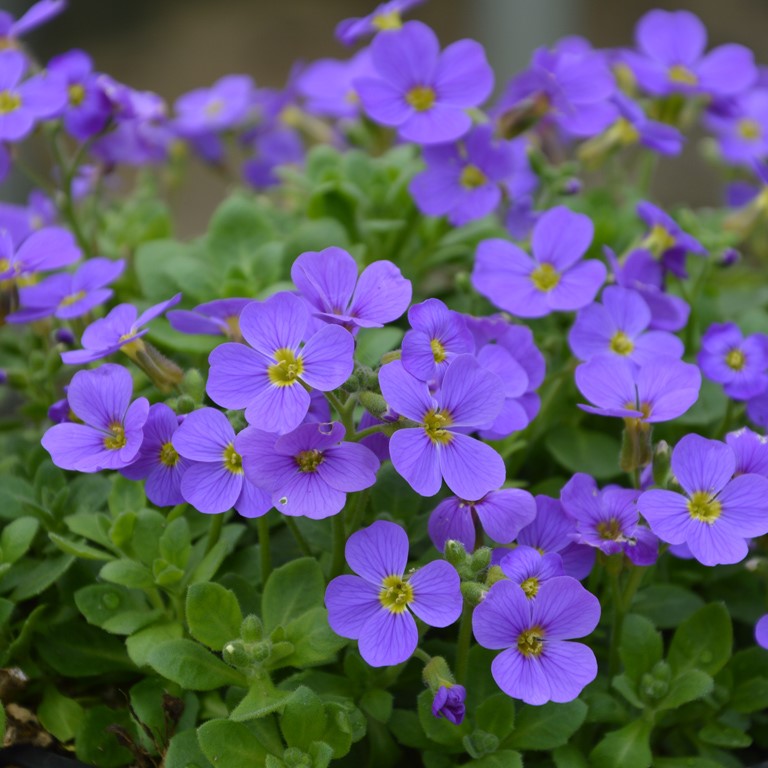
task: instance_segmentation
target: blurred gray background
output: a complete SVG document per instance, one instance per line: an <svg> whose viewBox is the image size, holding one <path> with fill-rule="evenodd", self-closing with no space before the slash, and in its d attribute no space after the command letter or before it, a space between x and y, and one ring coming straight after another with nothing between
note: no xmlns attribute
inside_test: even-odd
<svg viewBox="0 0 768 768"><path fill-rule="evenodd" d="M26 39L40 60L78 46L92 55L96 68L134 87L156 91L170 102L189 89L209 85L225 73L248 73L262 86L282 86L293 61L347 56L349 51L335 41L332 31L340 19L368 14L377 3L361 0L70 0L68 11ZM768 60L768 2L764 0L699 0L684 2L653 2L634 0L430 0L408 16L422 19L436 30L444 45L462 37L473 37L485 45L499 85L526 65L534 48L552 43L564 34L584 34L599 48L631 44L635 21L650 8L689 9L700 15L710 32L710 46L734 41L752 47L759 61ZM664 202L714 203L720 194L716 175L690 146L680 159L665 160L653 193ZM193 169L176 205L180 234L195 234L226 190L222 181L200 167ZM0 186L0 199L24 199L27 190L17 178ZM2 7L17 16L32 4L28 0L3 0Z"/></svg>

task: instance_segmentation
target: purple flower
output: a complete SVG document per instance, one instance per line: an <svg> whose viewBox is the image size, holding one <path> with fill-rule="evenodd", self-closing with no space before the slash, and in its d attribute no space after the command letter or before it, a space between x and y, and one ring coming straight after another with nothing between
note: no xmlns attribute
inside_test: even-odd
<svg viewBox="0 0 768 768"><path fill-rule="evenodd" d="M494 141L491 125L481 125L474 128L461 140L461 144L445 144L424 147L423 155L427 168L412 179L409 190L421 212L431 216L447 216L451 224L459 226L492 213L502 200L502 183L513 174L515 161L515 143L507 141Z"/></svg>
<svg viewBox="0 0 768 768"><path fill-rule="evenodd" d="M131 304L121 304L113 308L106 317L96 320L85 329L81 338L82 350L63 352L61 356L64 363L76 365L88 363L108 356L120 349L130 349L129 345L134 343L149 331L144 326L180 301L181 293L168 300L152 306L139 315L137 308Z"/></svg>
<svg viewBox="0 0 768 768"><path fill-rule="evenodd" d="M432 705L432 712L433 716L438 718L443 717L453 724L458 725L462 723L465 715L465 709L466 689L461 685L454 684L450 686L441 686L435 694Z"/></svg>
<svg viewBox="0 0 768 768"><path fill-rule="evenodd" d="M359 78L354 84L365 111L370 118L385 125L397 128L401 139L423 144L433 144L454 141L468 132L473 122L466 110L476 107L487 98L493 88L493 74L481 45L473 40L462 40L449 45L441 54L436 34L420 21L407 22L399 31L377 36L371 46L372 61L377 77Z"/></svg>
<svg viewBox="0 0 768 768"><path fill-rule="evenodd" d="M318 252L307 252L300 255L295 261L291 269L291 278L301 294L316 311L314 315L327 322L341 325L351 330L362 327L380 327L399 318L409 305L412 293L411 283L403 277L399 269L390 261L377 261L366 267L358 277L358 267L352 256L341 248L330 247Z"/></svg>
<svg viewBox="0 0 768 768"><path fill-rule="evenodd" d="M334 578L327 587L325 599L330 627L340 636L358 640L360 653L368 664L375 667L399 664L407 660L416 648L418 641L418 632L412 613L429 626L445 628L457 620L462 610L459 573L448 563L441 560L431 562L415 571L405 574L408 557L408 536L402 528L392 522L379 521L349 536L346 546L346 560L358 576L344 575Z"/></svg>
<svg viewBox="0 0 768 768"><path fill-rule="evenodd" d="M576 522L577 542L598 548L607 555L623 553L636 565L645 566L654 564L657 558L658 542L654 534L639 525L639 517L636 505L638 491L614 487L610 487L600 491L594 479L584 473L576 473L562 489L560 498L563 508Z"/></svg>
<svg viewBox="0 0 768 768"><path fill-rule="evenodd" d="M671 544L687 544L694 557L705 565L729 564L741 561L747 554L747 538L768 534L768 516L766 512L766 499L768 495L768 479L755 474L744 474L733 478L736 466L735 452L726 444L690 433L681 439L672 453L671 465L674 476L686 494L656 489L644 492L638 499L639 510L659 538Z"/></svg>
<svg viewBox="0 0 768 768"><path fill-rule="evenodd" d="M619 110L620 117L608 131L610 138L620 144L627 145L638 143L661 154L668 155L678 155L682 149L684 138L683 134L673 126L649 119L638 104L621 93L616 93L613 97L613 102Z"/></svg>
<svg viewBox="0 0 768 768"><path fill-rule="evenodd" d="M181 96L174 105L176 114L174 125L180 135L188 138L192 138L211 133L216 133L234 128L245 119L253 104L254 86L252 79L245 75L230 75L220 78L212 87L197 89Z"/></svg>
<svg viewBox="0 0 768 768"><path fill-rule="evenodd" d="M4 11L0 11L0 49L13 48L17 39L50 20L66 9L66 0L40 0L26 11L18 20L14 20L10 14Z"/></svg>
<svg viewBox="0 0 768 768"><path fill-rule="evenodd" d="M606 416L637 419L648 424L672 420L686 412L697 401L701 384L701 375L697 366L685 363L676 358L660 356L647 362L639 369L620 357L600 355L578 366L575 372L576 385L581 392L593 405L578 405L585 412Z"/></svg>
<svg viewBox="0 0 768 768"><path fill-rule="evenodd" d="M289 433L279 436L251 427L246 428L238 436L235 447L243 457L243 468L251 482L271 494L272 504L281 513L291 516L304 516L313 519L322 519L339 513L345 505L347 493L362 490L375 484L379 461L371 450L360 444L342 442L345 435L345 429L339 422L331 423L306 423Z"/></svg>
<svg viewBox="0 0 768 768"><path fill-rule="evenodd" d="M379 432L367 436L361 439L360 443L370 449L382 463L390 459L389 450L389 437L383 433ZM358 431L374 426L386 423L386 422L378 419L366 411L361 416L358 426ZM394 421L398 420L396 415Z"/></svg>
<svg viewBox="0 0 768 768"><path fill-rule="evenodd" d="M588 360L599 354L617 355L641 366L660 355L681 358L685 349L679 338L663 331L647 331L651 321L651 311L639 292L617 286L610 286L603 291L601 304L596 303L580 310L568 336L569 344L574 355L580 360Z"/></svg>
<svg viewBox="0 0 768 768"><path fill-rule="evenodd" d="M764 428L768 428L768 391L749 399L746 404L746 413L750 420L755 424Z"/></svg>
<svg viewBox="0 0 768 768"><path fill-rule="evenodd" d="M688 252L700 255L706 254L706 249L695 238L683 231L681 227L667 214L661 209L646 201L641 201L637 206L637 214L646 224L650 230L643 243L643 247L649 249L661 258L664 269L673 273L682 279L688 277L685 268L685 257Z"/></svg>
<svg viewBox="0 0 768 768"><path fill-rule="evenodd" d="M456 356L474 351L474 343L462 316L451 310L439 299L428 299L423 302L412 306L408 311L408 319L412 329L405 333L402 343L402 364L404 369L413 376L422 381L430 381L441 378L450 363Z"/></svg>
<svg viewBox="0 0 768 768"><path fill-rule="evenodd" d="M27 68L27 60L23 54L14 50L0 51L0 141L18 142L26 137L32 130L38 121L55 116L66 103L66 91L62 83L57 77L41 74L20 82Z"/></svg>
<svg viewBox="0 0 768 768"><path fill-rule="evenodd" d="M591 649L584 644L569 642L572 638L582 637L594 631L600 617L600 605L598 600L570 576L551 578L540 585L535 599L530 600L520 586L509 581L496 582L473 613L473 630L477 641L487 649L504 649L494 660L491 667L494 680L507 695L533 705L540 705L550 701L565 703L572 700L597 676L597 662Z"/></svg>
<svg viewBox="0 0 768 768"><path fill-rule="evenodd" d="M768 337L762 334L754 334L744 339L741 331L735 323L712 324L702 337L698 363L706 377L722 385L726 395L735 400L746 400L764 393L768 388Z"/></svg>
<svg viewBox="0 0 768 768"><path fill-rule="evenodd" d="M512 582L520 586L527 597L533 600L537 595L541 584L551 579L565 575L562 559L559 554L552 552L544 554L531 547L519 545L508 553L500 560L499 564L505 576Z"/></svg>
<svg viewBox="0 0 768 768"><path fill-rule="evenodd" d="M702 93L718 96L737 94L747 88L757 79L757 71L751 51L740 45L722 45L704 55L707 39L706 29L698 17L687 11L652 10L643 16L638 23L635 34L637 45L641 53L627 52L622 57L632 70L640 85L647 91L656 95L675 93L691 94Z"/></svg>
<svg viewBox="0 0 768 768"><path fill-rule="evenodd" d="M172 442L174 434L179 427L179 418L172 409L162 403L156 403L150 407L148 417L143 429L144 437L139 453L132 464L119 470L126 478L133 480L146 480L145 490L148 499L157 506L170 506L183 503L185 499L181 491L181 483L182 477L190 462L179 455Z"/></svg>
<svg viewBox="0 0 768 768"><path fill-rule="evenodd" d="M519 489L502 489L490 492L478 501L467 501L454 496L444 500L431 513L428 526L430 538L439 551L443 551L447 540L459 540L469 552L474 551L477 537L475 525L477 521L488 536L499 543L511 543L517 536L521 528L532 522L536 515L536 503L529 492Z"/></svg>
<svg viewBox="0 0 768 768"><path fill-rule="evenodd" d="M108 364L94 370L77 372L74 376L67 391L68 406L82 423L59 423L49 429L42 438L42 445L49 453L54 463L61 468L91 473L104 469L117 469L127 466L135 459L143 441L143 428L149 414L149 402L143 397L131 403L133 384L130 372L121 366Z"/></svg>
<svg viewBox="0 0 768 768"><path fill-rule="evenodd" d="M736 461L734 475L749 474L757 474L768 477L768 438L752 431L747 426L727 434L725 440L728 446L733 450Z"/></svg>
<svg viewBox="0 0 768 768"><path fill-rule="evenodd" d="M711 109L705 114L705 122L708 128L716 134L722 156L729 163L751 166L754 162L768 156L768 88L755 88L730 100L727 111L718 111Z"/></svg>
<svg viewBox="0 0 768 768"><path fill-rule="evenodd" d="M13 242L19 244L35 231L54 224L58 215L55 205L49 197L39 190L34 190L29 194L27 205L16 205L8 203L0 203L0 230L7 229Z"/></svg>
<svg viewBox="0 0 768 768"><path fill-rule="evenodd" d="M333 390L345 382L353 371L354 339L348 331L337 325L326 325L308 338L311 317L305 303L294 295L281 291L263 302L252 302L243 309L240 316L240 330L248 345L225 342L209 355L210 370L206 391L214 401L226 408L245 409L246 420L266 431L284 433L292 431L305 419L310 403L310 396L303 384L322 391Z"/></svg>
<svg viewBox="0 0 768 768"><path fill-rule="evenodd" d="M304 144L299 133L295 129L277 124L269 126L259 131L252 139L252 148L255 155L243 165L243 176L250 185L257 189L267 188L279 183L280 179L276 171L282 165L299 165L303 162L305 154Z"/></svg>
<svg viewBox="0 0 768 768"><path fill-rule="evenodd" d="M242 310L253 299L243 298L229 298L210 301L199 305L192 310L172 310L167 313L167 318L171 326L180 333L191 334L223 335L233 341L238 341L242 339L239 326L239 317Z"/></svg>
<svg viewBox="0 0 768 768"><path fill-rule="evenodd" d="M171 445L182 458L188 460L188 464L181 478L180 490L183 498L200 512L208 514L222 513L234 507L241 516L250 518L263 516L272 506L269 494L251 483L244 475L241 456L235 449L236 436L233 428L224 414L213 408L203 408L187 415L179 428L171 436Z"/></svg>
<svg viewBox="0 0 768 768"><path fill-rule="evenodd" d="M579 261L592 241L594 228L588 217L559 206L549 210L538 220L532 235L532 257L509 241L498 239L483 240L478 246L472 280L474 287L498 307L520 317L542 317L553 311L570 311L579 309L591 303L606 277L606 267L596 260Z"/></svg>
<svg viewBox="0 0 768 768"><path fill-rule="evenodd" d="M6 317L9 323L24 323L52 316L65 320L80 317L112 297L113 291L106 286L122 274L125 264L123 260L114 261L104 258L93 258L82 264L74 274L60 273L49 277L37 284L19 287L20 310Z"/></svg>
<svg viewBox="0 0 768 768"><path fill-rule="evenodd" d="M417 423L419 427L400 429L390 438L390 455L396 471L422 496L431 496L439 492L443 478L454 493L464 499L478 499L501 486L505 479L504 461L491 447L464 434L461 429L482 427L493 421L503 403L502 384L495 375L482 370L472 355L459 355L448 366L439 392L433 397L425 383L410 375L397 360L384 366L379 374L382 395L393 410Z"/></svg>
<svg viewBox="0 0 768 768"><path fill-rule="evenodd" d="M348 60L323 59L314 62L301 72L296 83L297 90L305 100L305 110L314 115L335 118L356 118L360 109L359 100L353 84L356 79L374 74L370 59L369 49L364 49Z"/></svg>
<svg viewBox="0 0 768 768"><path fill-rule="evenodd" d="M82 254L76 244L73 236L68 230L57 227L46 227L30 234L16 249L9 233L0 229L0 280L6 280L21 276L27 276L36 272L52 270L67 266L79 260Z"/></svg>
<svg viewBox="0 0 768 768"><path fill-rule="evenodd" d="M754 633L757 644L763 648L768 649L768 614L764 614L756 623Z"/></svg>
<svg viewBox="0 0 768 768"><path fill-rule="evenodd" d="M364 17L349 18L340 22L336 27L335 34L338 41L345 45L352 45L364 37L383 31L399 30L403 25L401 14L424 2L424 0L390 0L377 6L373 12Z"/></svg>

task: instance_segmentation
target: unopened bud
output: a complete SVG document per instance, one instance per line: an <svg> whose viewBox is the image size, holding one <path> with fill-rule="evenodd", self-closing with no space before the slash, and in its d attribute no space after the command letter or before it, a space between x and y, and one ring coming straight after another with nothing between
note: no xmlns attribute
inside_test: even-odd
<svg viewBox="0 0 768 768"><path fill-rule="evenodd" d="M460 587L463 596L466 602L473 607L479 605L483 600L488 591L486 587L476 582L463 582Z"/></svg>
<svg viewBox="0 0 768 768"><path fill-rule="evenodd" d="M653 458L653 478L654 484L662 488L665 488L669 479L671 464L671 450L666 441L662 440L655 447Z"/></svg>
<svg viewBox="0 0 768 768"><path fill-rule="evenodd" d="M75 342L75 337L71 330L62 326L56 330L54 334L54 338L56 342L67 346L72 346Z"/></svg>
<svg viewBox="0 0 768 768"><path fill-rule="evenodd" d="M490 547L480 547L471 555L470 564L471 568L476 572L480 572L486 569L490 565L492 553Z"/></svg>
<svg viewBox="0 0 768 768"><path fill-rule="evenodd" d="M507 578L504 573L500 566L494 564L488 571L485 581L486 586L490 588L494 584Z"/></svg>
<svg viewBox="0 0 768 768"><path fill-rule="evenodd" d="M254 643L263 639L263 625L261 619L257 616L253 614L249 614L244 619L241 625L240 634L243 641L247 643Z"/></svg>
<svg viewBox="0 0 768 768"><path fill-rule="evenodd" d="M358 399L361 405L372 415L377 418L381 418L388 410L388 405L383 397L379 394L368 391L363 391L358 393Z"/></svg>
<svg viewBox="0 0 768 768"><path fill-rule="evenodd" d="M445 659L440 656L434 656L424 667L422 673L423 680L433 693L437 692L439 688L444 686L449 687L455 684L455 679Z"/></svg>
<svg viewBox="0 0 768 768"><path fill-rule="evenodd" d="M252 658L240 640L232 640L224 645L222 652L222 657L225 662L231 666L239 668L249 667L252 662Z"/></svg>
<svg viewBox="0 0 768 768"><path fill-rule="evenodd" d="M463 544L457 540L449 539L444 546L444 554L447 561L455 567L460 567L465 563L468 557L468 554Z"/></svg>
<svg viewBox="0 0 768 768"><path fill-rule="evenodd" d="M180 388L183 394L189 396L196 405L202 403L205 391L205 381L200 371L196 369L189 369L184 374L180 384Z"/></svg>
<svg viewBox="0 0 768 768"><path fill-rule="evenodd" d="M190 413L196 409L196 403L194 399L187 395L182 395L177 398L176 405L176 411L180 414L186 414Z"/></svg>

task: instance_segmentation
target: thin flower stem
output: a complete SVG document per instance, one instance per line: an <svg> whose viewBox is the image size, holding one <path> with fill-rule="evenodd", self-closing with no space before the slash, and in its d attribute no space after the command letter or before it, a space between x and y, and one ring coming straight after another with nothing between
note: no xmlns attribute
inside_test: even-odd
<svg viewBox="0 0 768 768"><path fill-rule="evenodd" d="M423 650L417 647L414 651L413 654L414 657L422 661L426 664L432 660L432 657Z"/></svg>
<svg viewBox="0 0 768 768"><path fill-rule="evenodd" d="M367 505L369 494L369 490L367 489L355 494L354 503L351 508L351 513L349 516L347 530L347 537L354 533L358 529L364 511Z"/></svg>
<svg viewBox="0 0 768 768"><path fill-rule="evenodd" d="M611 627L610 642L609 665L609 677L612 678L618 673L619 667L619 648L623 626L624 616L622 593L620 581L620 573L610 573L610 580L613 608L613 619Z"/></svg>
<svg viewBox="0 0 768 768"><path fill-rule="evenodd" d="M353 416L355 401L354 397L350 396L346 402L342 402L336 395L329 391L324 393L329 402L337 412L342 423L345 428L347 435L353 435L355 431Z"/></svg>
<svg viewBox="0 0 768 768"><path fill-rule="evenodd" d="M269 537L269 525L266 514L257 520L257 527L259 543L260 561L261 570L262 588L266 583L268 578L272 570L272 562Z"/></svg>
<svg viewBox="0 0 768 768"><path fill-rule="evenodd" d="M382 424L378 424L364 429L347 436L347 440L354 442L357 442L370 435L381 433L386 429L388 425Z"/></svg>
<svg viewBox="0 0 768 768"><path fill-rule="evenodd" d="M460 624L457 646L456 656L455 673L456 681L460 684L465 684L468 669L469 653L472 635L472 606L465 602Z"/></svg>
<svg viewBox="0 0 768 768"><path fill-rule="evenodd" d="M306 556L312 556L312 552L310 547L304 536L302 534L293 518L289 516L284 516L284 521L287 527L293 536L302 554Z"/></svg>
<svg viewBox="0 0 768 768"><path fill-rule="evenodd" d="M208 554L213 548L219 540L223 525L224 515L222 514L216 514L211 516L211 519L206 546L205 554Z"/></svg>
<svg viewBox="0 0 768 768"><path fill-rule="evenodd" d="M333 542L332 559L330 574L331 579L342 574L345 563L345 556L346 536L343 516L344 512L343 510L332 517L332 538Z"/></svg>

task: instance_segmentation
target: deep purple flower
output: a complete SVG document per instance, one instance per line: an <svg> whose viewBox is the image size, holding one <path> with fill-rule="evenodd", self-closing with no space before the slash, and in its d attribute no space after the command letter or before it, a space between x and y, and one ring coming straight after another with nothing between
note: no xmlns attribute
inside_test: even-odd
<svg viewBox="0 0 768 768"><path fill-rule="evenodd" d="M327 325L309 337L310 315L305 303L294 295L281 291L263 302L252 302L243 309L240 316L240 328L245 341L250 345L231 343L220 344L209 356L210 368L206 391L213 400L226 408L244 409L247 421L266 431L284 433L292 431L304 420L310 403L310 396L303 384L322 391L330 391L344 383L353 371L354 339L348 331L337 325Z"/></svg>
<svg viewBox="0 0 768 768"><path fill-rule="evenodd" d="M672 420L686 412L697 401L701 384L701 375L697 366L685 363L676 358L659 356L647 362L639 369L620 357L600 355L578 366L575 372L576 385L581 392L593 405L578 405L583 411L600 415L636 419L648 423L654 423Z"/></svg>
<svg viewBox="0 0 768 768"><path fill-rule="evenodd" d="M407 660L416 648L419 639L416 624L411 612L429 626L446 627L457 620L463 609L459 575L452 565L442 560L433 561L413 572L405 573L408 557L408 536L401 527L391 522L378 521L349 537L346 546L346 559L350 566L360 576L344 575L334 578L327 587L325 599L330 627L340 636L358 640L360 653L368 664L375 667L399 664Z"/></svg>
<svg viewBox="0 0 768 768"><path fill-rule="evenodd" d="M490 538L500 543L511 543L517 536L521 528L529 524L536 517L536 503L529 492L519 489L503 489L490 492L478 501L469 501L453 496L442 501L430 515L428 527L430 538L439 551L443 551L447 540L459 540L469 552L474 551L476 542L475 518Z"/></svg>
<svg viewBox="0 0 768 768"><path fill-rule="evenodd" d="M717 135L721 155L729 163L751 166L753 162L768 157L768 88L755 88L729 100L729 108L725 111L717 111L711 108L705 115L705 125Z"/></svg>
<svg viewBox="0 0 768 768"><path fill-rule="evenodd" d="M685 268L685 257L687 253L702 255L707 252L701 243L683 230L672 217L659 208L646 201L641 201L637 206L637 213L650 229L643 243L643 247L648 249L661 258L664 269L671 272L682 279L688 277Z"/></svg>
<svg viewBox="0 0 768 768"><path fill-rule="evenodd" d="M36 75L22 82L22 78L27 68L27 60L23 54L14 50L0 51L0 141L18 142L27 136L32 130L37 122L56 115L66 103L66 91L60 78L44 74Z"/></svg>
<svg viewBox="0 0 768 768"><path fill-rule="evenodd" d="M229 75L219 79L213 86L194 90L178 98L174 106L176 114L174 125L180 135L189 138L211 133L216 133L237 127L246 117L253 104L254 86L252 79L245 75Z"/></svg>
<svg viewBox="0 0 768 768"><path fill-rule="evenodd" d="M348 60L322 59L309 64L301 73L297 79L296 85L298 93L305 99L304 108L311 114L323 117L340 118L353 118L358 116L360 109L360 103L353 84L356 79L374 74L368 49L364 49Z"/></svg>
<svg viewBox="0 0 768 768"><path fill-rule="evenodd" d="M67 266L79 260L82 254L69 230L58 227L46 227L30 234L16 249L10 235L6 230L0 230L0 280L6 280L21 276L27 276L36 272L47 271Z"/></svg>
<svg viewBox="0 0 768 768"><path fill-rule="evenodd" d="M671 465L674 476L686 495L671 491L655 489L644 492L639 498L638 505L640 511L659 538L672 544L686 543L694 557L705 565L729 564L741 561L748 554L746 539L768 533L768 516L766 512L766 499L768 495L768 479L755 474L744 474L733 478L736 466L735 454L729 446L716 440L709 440L691 433L681 439L672 453Z"/></svg>
<svg viewBox="0 0 768 768"><path fill-rule="evenodd" d="M588 360L599 354L617 355L641 366L660 355L679 358L683 356L684 348L682 341L668 332L647 330L651 322L651 311L639 292L617 286L610 286L603 291L601 304L596 303L580 310L568 336L569 344L574 355L580 360Z"/></svg>
<svg viewBox="0 0 768 768"><path fill-rule="evenodd" d="M504 649L492 662L492 674L499 687L508 695L533 705L540 705L549 701L566 702L573 700L597 676L597 662L591 649L584 644L569 642L572 638L582 637L594 631L600 617L600 602L572 577L562 576L541 583L535 599L530 600L520 586L509 581L496 582L473 613L473 632L480 645L492 649Z"/></svg>
<svg viewBox="0 0 768 768"><path fill-rule="evenodd" d="M251 147L255 155L243 165L243 176L250 185L257 189L267 188L276 185L281 181L277 173L278 168L285 165L299 165L303 162L305 154L305 147L300 135L294 128L278 124L269 125L252 137Z"/></svg>
<svg viewBox="0 0 768 768"><path fill-rule="evenodd" d="M747 89L758 76L752 52L743 46L731 44L719 46L704 56L707 39L706 29L700 19L689 11L666 11L657 9L646 13L639 21L635 32L636 42L641 53L627 52L622 57L632 70L642 88L655 95L664 95L677 92L685 94L707 94L715 96L733 95Z"/></svg>
<svg viewBox="0 0 768 768"><path fill-rule="evenodd" d="M465 715L465 709L466 689L460 685L455 684L450 686L441 686L435 694L432 705L432 715L438 718L443 717L453 724L458 725L462 723Z"/></svg>
<svg viewBox="0 0 768 768"><path fill-rule="evenodd" d="M553 552L543 554L536 549L528 546L520 545L513 549L500 560L499 564L505 576L512 582L520 586L528 599L534 599L537 595L541 584L553 578L566 575L561 556Z"/></svg>
<svg viewBox="0 0 768 768"><path fill-rule="evenodd" d="M365 111L372 119L385 125L397 128L401 139L423 144L434 144L456 140L468 132L473 122L466 110L476 107L487 98L493 88L493 72L488 63L482 46L473 40L461 40L450 45L441 54L436 34L420 21L407 22L399 31L377 36L371 46L372 61L377 77L359 78L354 84Z"/></svg>
<svg viewBox="0 0 768 768"><path fill-rule="evenodd" d="M768 438L753 431L746 426L736 431L727 434L725 440L728 446L733 450L736 461L734 473L736 475L753 473L768 477Z"/></svg>
<svg viewBox="0 0 768 768"><path fill-rule="evenodd" d="M614 487L599 490L594 478L582 473L576 473L562 489L560 497L564 511L576 521L576 542L600 549L606 555L623 553L636 565L645 566L652 565L657 560L658 544L656 536L646 528L639 525L639 517L636 505L638 491Z"/></svg>
<svg viewBox="0 0 768 768"><path fill-rule="evenodd" d="M65 0L40 0L26 11L17 21L8 13L0 10L0 50L14 47L18 38L26 34L41 25L46 23L64 10L67 4Z"/></svg>
<svg viewBox="0 0 768 768"><path fill-rule="evenodd" d="M768 388L768 337L762 334L755 334L744 338L741 331L735 323L712 324L702 337L698 363L706 377L722 385L726 395L735 400L746 400L764 393Z"/></svg>
<svg viewBox="0 0 768 768"><path fill-rule="evenodd" d="M76 365L88 363L108 356L120 349L132 349L128 347L146 334L149 329L143 327L180 301L181 293L168 300L152 306L140 314L135 306L127 303L116 306L106 316L95 321L86 328L81 338L82 350L78 350L63 352L61 356L64 363Z"/></svg>
<svg viewBox="0 0 768 768"><path fill-rule="evenodd" d="M241 516L249 518L262 516L271 508L272 504L269 494L249 481L244 474L241 455L235 449L236 436L233 428L224 414L213 408L202 408L187 415L179 428L171 436L171 445L182 458L188 460L188 464L182 476L180 488L183 498L200 512L208 514L222 513L234 507Z"/></svg>
<svg viewBox="0 0 768 768"><path fill-rule="evenodd" d="M402 364L404 369L419 380L428 382L442 377L447 367L456 356L474 351L474 345L464 319L460 314L448 309L444 303L437 299L429 299L413 306L408 310L408 319L412 329L405 333L402 343Z"/></svg>
<svg viewBox="0 0 768 768"><path fill-rule="evenodd" d="M52 316L65 320L80 317L112 297L114 291L106 286L122 274L125 264L123 260L114 261L106 258L93 258L83 263L74 274L61 273L50 276L37 284L18 287L20 309L7 317L9 323L24 323Z"/></svg>
<svg viewBox="0 0 768 768"><path fill-rule="evenodd" d="M591 303L606 277L606 267L597 260L580 261L592 241L594 229L592 222L586 215L573 212L561 206L548 210L538 221L532 233L532 257L512 243L501 239L484 240L478 246L472 280L474 287L498 307L521 317L541 317L553 311L570 311L579 309Z"/></svg>
<svg viewBox="0 0 768 768"><path fill-rule="evenodd" d="M426 384L409 374L397 359L380 369L379 378L382 394L392 410L418 423L418 427L401 429L395 432L390 439L390 453L395 470L422 496L431 496L439 492L443 478L454 493L464 499L478 499L501 486L505 479L504 461L491 447L465 434L461 430L482 427L492 422L503 404L503 387L495 374L483 371L471 355L459 355L448 366L439 392L433 397Z"/></svg>
<svg viewBox="0 0 768 768"><path fill-rule="evenodd" d="M249 426L239 434L235 444L238 453L242 455L245 474L253 484L271 493L272 505L281 513L291 516L304 516L314 519L322 519L339 513L345 505L347 493L362 490L375 484L379 461L371 450L360 444L344 442L345 429L339 422L329 423L306 423L289 433L279 436Z"/></svg>
<svg viewBox="0 0 768 768"><path fill-rule="evenodd" d="M755 626L755 631L754 629L756 643L763 648L768 649L768 614L764 614L758 621Z"/></svg>
<svg viewBox="0 0 768 768"><path fill-rule="evenodd" d="M352 256L342 248L330 247L318 252L305 252L295 260L291 269L291 278L301 294L316 311L315 316L326 322L342 325L350 330L362 327L380 327L399 318L409 305L412 293L411 284L392 262L384 260L374 262L365 268L359 276L357 264Z"/></svg>
<svg viewBox="0 0 768 768"><path fill-rule="evenodd" d="M242 337L239 326L239 317L242 310L253 299L243 298L229 298L210 301L199 305L192 310L172 310L167 313L167 318L171 326L180 333L191 334L223 335L233 341L240 341Z"/></svg>
<svg viewBox="0 0 768 768"><path fill-rule="evenodd" d="M134 460L142 444L144 427L149 411L149 402L143 397L131 402L133 383L129 371L121 366L106 364L94 370L80 371L74 375L67 391L68 406L82 423L59 423L49 429L42 438L42 445L49 453L54 463L61 468L91 473L104 469L118 469L126 466Z"/></svg>
<svg viewBox="0 0 768 768"><path fill-rule="evenodd" d="M424 0L390 0L377 6L373 12L364 17L349 18L342 21L336 26L335 35L338 41L346 45L351 45L364 37L383 31L399 30L403 25L401 14L424 2Z"/></svg>
<svg viewBox="0 0 768 768"><path fill-rule="evenodd" d="M144 437L139 453L133 462L119 471L130 480L146 480L145 489L147 497L156 506L170 506L183 503L185 499L181 491L181 483L182 477L190 462L179 455L172 442L173 436L179 426L179 418L172 409L162 403L156 403L150 407L149 414L143 429Z"/></svg>

